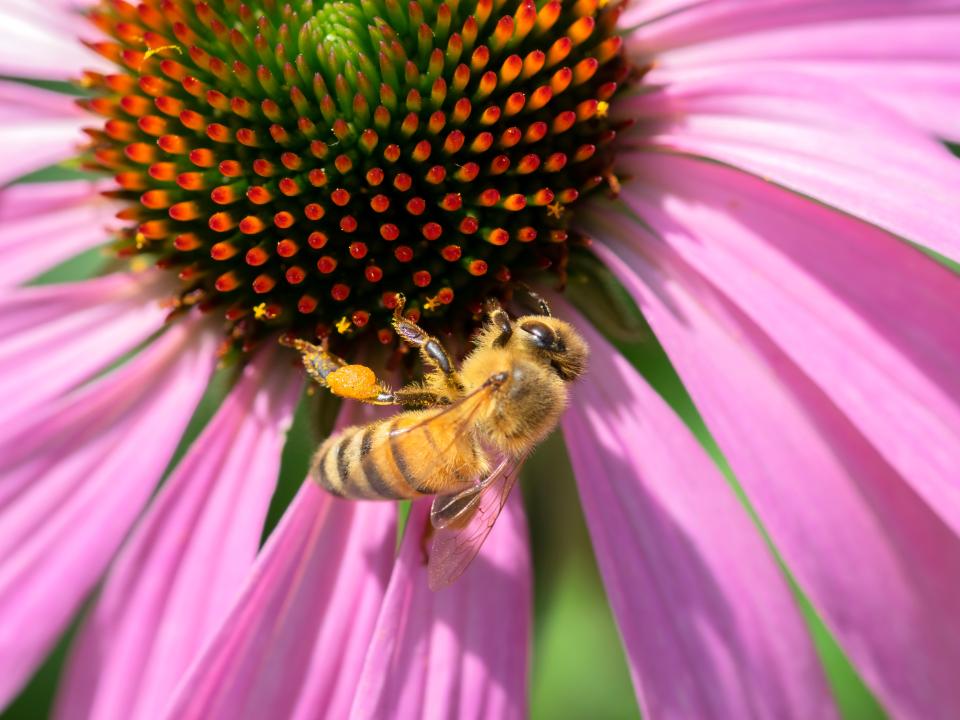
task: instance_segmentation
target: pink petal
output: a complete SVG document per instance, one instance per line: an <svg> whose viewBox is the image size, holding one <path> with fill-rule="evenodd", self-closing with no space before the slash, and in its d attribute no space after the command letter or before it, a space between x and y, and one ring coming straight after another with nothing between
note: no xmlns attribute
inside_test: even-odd
<svg viewBox="0 0 960 720"><path fill-rule="evenodd" d="M958 0L849 0L841 3L834 0L753 0L749 3L732 0L654 0L630 6L621 18L620 27L637 29L630 37L637 49L647 48L651 54L660 57L672 57L674 52L695 46L704 46L719 40L739 38L749 40L768 32L789 28L817 27L826 31L843 22L864 19L894 18L904 20L918 16L953 16L960 7Z"/></svg>
<svg viewBox="0 0 960 720"><path fill-rule="evenodd" d="M16 82L0 80L0 155L3 159L0 169L0 186L30 172L54 164L74 155L83 138L80 129L90 118L75 105L73 97Z"/></svg>
<svg viewBox="0 0 960 720"><path fill-rule="evenodd" d="M3 267L0 271L0 285L6 286L17 285L83 251L104 243L108 237L108 227L118 206L99 195L105 184L82 180L50 183L33 183L14 185L0 191L0 253L4 259Z"/></svg>
<svg viewBox="0 0 960 720"><path fill-rule="evenodd" d="M960 466L960 324L954 316L960 304L960 278L895 238L791 194L773 188L748 175L690 159L665 157L650 160L622 197L692 267L729 298L819 386L942 519L960 534L960 486L956 485Z"/></svg>
<svg viewBox="0 0 960 720"><path fill-rule="evenodd" d="M104 189L115 189L114 183L87 180L70 180L66 181L28 183L9 186L0 190L0 227L17 220L29 219L34 216L100 200L100 191Z"/></svg>
<svg viewBox="0 0 960 720"><path fill-rule="evenodd" d="M634 47L645 55L656 53L657 67L650 81L672 83L687 70L721 67L731 75L750 76L750 68L762 63L807 72L842 81L850 88L873 96L929 131L953 138L960 136L960 51L955 40L960 30L960 4L929 2L879 3L875 2L817 3L795 1L757 4L705 3L642 29Z"/></svg>
<svg viewBox="0 0 960 720"><path fill-rule="evenodd" d="M356 503L337 500L322 491L315 482L307 480L263 549L246 584L226 618L182 682L166 715L171 718L289 718L344 717L349 707L392 564L396 532L394 503ZM348 404L339 425L368 421L376 411Z"/></svg>
<svg viewBox="0 0 960 720"><path fill-rule="evenodd" d="M4 41L0 46L0 75L63 81L77 78L82 70L90 68L110 73L110 65L106 60L90 51L79 42L79 37L98 37L98 33L93 25L79 15L79 9L92 3L84 1L57 0L40 3L33 0L5 0L0 9L0 25L3 29Z"/></svg>
<svg viewBox="0 0 960 720"><path fill-rule="evenodd" d="M152 718L166 705L174 688L206 639L219 626L256 556L264 520L275 485L285 433L301 388L301 373L284 365L273 348L261 352L243 371L243 375L218 412L169 479L113 567L99 599L73 647L57 707L57 718Z"/></svg>
<svg viewBox="0 0 960 720"><path fill-rule="evenodd" d="M499 718L521 718L526 716L531 624L531 573L526 526L520 495L516 490L473 564L453 585L436 593L429 590L421 540L426 529L430 500L421 501L414 505L363 669L350 718L364 718Z"/></svg>
<svg viewBox="0 0 960 720"><path fill-rule="evenodd" d="M955 609L960 606L960 547L955 535L868 442L822 390L740 310L662 240L650 234L644 227L623 217L618 227L604 226L605 239L616 243L616 254L598 243L597 252L637 299L785 561L867 681L897 717L950 717L960 713L960 689L953 670L960 665L960 628ZM943 448L928 446L923 455L939 453ZM629 246L642 241L642 252Z"/></svg>
<svg viewBox="0 0 960 720"><path fill-rule="evenodd" d="M36 412L52 400L86 380L161 329L168 313L160 304L160 299L170 293L169 279L154 271L140 275L121 273L79 283L22 288L8 291L0 300L0 427L9 422L19 424L24 416Z"/></svg>
<svg viewBox="0 0 960 720"><path fill-rule="evenodd" d="M629 136L636 147L686 153L731 164L858 217L954 259L960 259L960 240L955 230L960 223L960 205L956 201L956 187L960 187L960 164L944 147L889 109L831 79L754 66L747 72L731 72L724 68L702 70L659 92L638 95L625 101L618 110L641 122ZM647 154L621 158L624 168L643 167Z"/></svg>
<svg viewBox="0 0 960 720"><path fill-rule="evenodd" d="M785 579L751 519L711 459L675 414L613 347L582 319L577 323L592 349L590 374L577 387L563 426L595 552L625 645L644 716L661 718L827 718L836 715L818 660Z"/></svg>
<svg viewBox="0 0 960 720"><path fill-rule="evenodd" d="M62 399L50 403L15 426L5 428L0 441L0 683L0 706L11 698L48 651L108 563L158 481L204 388L215 359L216 333L199 321L184 320L168 330L158 341L120 369Z"/></svg>

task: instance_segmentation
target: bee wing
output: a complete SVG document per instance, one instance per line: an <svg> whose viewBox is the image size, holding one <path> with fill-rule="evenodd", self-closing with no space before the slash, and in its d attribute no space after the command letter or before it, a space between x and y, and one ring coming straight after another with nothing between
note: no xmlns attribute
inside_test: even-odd
<svg viewBox="0 0 960 720"><path fill-rule="evenodd" d="M448 528L462 527L471 517L480 502L483 492L496 477L500 475L510 461L510 457L504 457L487 478L478 481L476 485L456 493L436 496L431 507L431 525L437 530Z"/></svg>
<svg viewBox="0 0 960 720"><path fill-rule="evenodd" d="M477 413L490 398L496 388L503 382L495 376L482 384L471 392L457 399L449 405L441 406L440 412L430 416L418 423L393 431L392 435L398 435L422 431L439 421L449 422L448 416L452 414L458 415L455 421L456 426L460 429L464 428L472 422Z"/></svg>
<svg viewBox="0 0 960 720"><path fill-rule="evenodd" d="M429 587L433 590L438 590L451 584L462 574L476 556L493 527L515 484L526 455L517 458L506 457L501 460L490 474L474 487L455 494L435 498L431 511L431 522L436 529L429 557L428 574Z"/></svg>
<svg viewBox="0 0 960 720"><path fill-rule="evenodd" d="M448 406L440 406L437 411L411 424L390 431L391 440L405 438L407 452L420 452L421 456L413 456L417 479L426 479L443 475L455 484L444 489L454 489L456 493L472 491L483 483L483 475L473 465L466 462L455 452L451 452L458 443L462 443L465 436L475 432L476 419L492 399L498 383L490 380ZM454 467L453 462L460 463ZM407 461L412 461L409 455Z"/></svg>

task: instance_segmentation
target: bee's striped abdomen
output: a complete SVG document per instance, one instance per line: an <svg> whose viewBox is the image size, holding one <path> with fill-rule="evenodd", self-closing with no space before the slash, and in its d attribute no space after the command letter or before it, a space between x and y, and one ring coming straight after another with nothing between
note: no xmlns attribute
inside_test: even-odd
<svg viewBox="0 0 960 720"><path fill-rule="evenodd" d="M396 422L396 418L359 427L350 427L325 442L315 456L313 474L318 483L326 490L337 496L352 499L401 499L417 497L423 494L419 489L415 469L409 466L399 442L390 434Z"/></svg>

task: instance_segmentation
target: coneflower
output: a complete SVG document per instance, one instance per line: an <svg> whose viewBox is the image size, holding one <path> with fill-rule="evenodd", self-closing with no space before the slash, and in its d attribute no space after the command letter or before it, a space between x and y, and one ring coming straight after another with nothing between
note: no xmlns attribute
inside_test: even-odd
<svg viewBox="0 0 960 720"><path fill-rule="evenodd" d="M960 4L951 0L814 0L700 1L513 0L189 1L54 3L5 0L0 33L0 223L0 421L0 701L14 697L104 574L103 584L73 643L55 713L66 718L516 717L525 715L530 625L530 562L520 498L514 498L473 567L447 591L428 590L420 545L427 507L414 503L398 557L394 506L336 500L306 481L271 537L258 549L288 424L304 384L290 340L323 341L344 358L397 356L389 320L401 292L410 317L463 351L489 297L508 303L523 284L548 293L593 347L591 371L576 391L563 428L597 558L645 717L831 717L835 705L783 572L726 477L679 416L604 336L605 324L586 300L576 309L556 292L591 275L622 286L642 311L786 566L882 703L897 717L950 717L959 713L960 473L960 282L944 264L958 259L960 165L939 139L960 139ZM154 495L217 362L235 369L235 382L220 409ZM111 258L108 274L64 285L28 285L40 273L101 244ZM35 170L64 161L94 174L53 182L15 182ZM79 98L15 79L78 82ZM340 425L373 416L347 403Z"/></svg>

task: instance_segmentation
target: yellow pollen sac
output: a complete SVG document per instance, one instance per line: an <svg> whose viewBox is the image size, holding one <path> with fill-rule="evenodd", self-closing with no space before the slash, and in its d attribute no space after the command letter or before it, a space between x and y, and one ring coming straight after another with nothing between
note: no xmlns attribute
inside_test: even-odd
<svg viewBox="0 0 960 720"><path fill-rule="evenodd" d="M346 334L351 328L352 324L351 320L344 316L336 323L336 330L341 334Z"/></svg>
<svg viewBox="0 0 960 720"><path fill-rule="evenodd" d="M559 201L554 203L547 206L548 213L551 217L559 219L563 214L565 209L562 203L561 204Z"/></svg>
<svg viewBox="0 0 960 720"><path fill-rule="evenodd" d="M597 104L596 109L596 118L606 118L609 110L609 102L600 100Z"/></svg>
<svg viewBox="0 0 960 720"><path fill-rule="evenodd" d="M268 314L267 307L265 302L261 302L261 303L253 307L254 315L256 319L262 319L266 318Z"/></svg>
<svg viewBox="0 0 960 720"><path fill-rule="evenodd" d="M361 365L347 365L338 369L327 376L326 381L328 387L334 394L344 398L353 399L362 399L367 398L377 393L377 383L375 373L368 367Z"/></svg>

